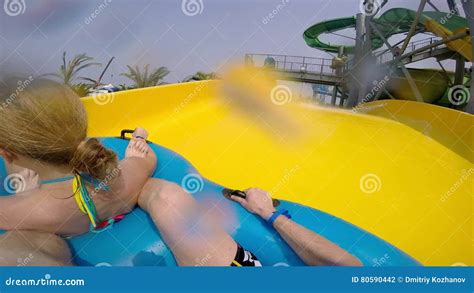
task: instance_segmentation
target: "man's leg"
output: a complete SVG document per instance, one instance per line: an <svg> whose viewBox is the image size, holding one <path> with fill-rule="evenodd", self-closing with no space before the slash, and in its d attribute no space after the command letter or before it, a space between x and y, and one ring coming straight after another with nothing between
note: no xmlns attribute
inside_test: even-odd
<svg viewBox="0 0 474 293"><path fill-rule="evenodd" d="M63 239L56 235L48 233L29 231L10 231L0 236L0 266L69 266L73 265L71 260L72 258L68 245Z"/></svg>
<svg viewBox="0 0 474 293"><path fill-rule="evenodd" d="M139 205L150 214L154 221L164 240L173 253L178 264L182 266L229 266L233 261L237 251L237 244L219 225L217 220L204 211L201 211L193 197L186 193L180 186L166 181L155 179L150 179L145 186L142 191L139 198Z"/></svg>

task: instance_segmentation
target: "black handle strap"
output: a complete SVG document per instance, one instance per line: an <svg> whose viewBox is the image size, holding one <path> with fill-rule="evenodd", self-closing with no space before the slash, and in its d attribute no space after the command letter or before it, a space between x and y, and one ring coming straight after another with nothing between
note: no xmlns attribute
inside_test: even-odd
<svg viewBox="0 0 474 293"><path fill-rule="evenodd" d="M231 199L231 196L235 196L240 197L244 199L248 196L247 195L244 191L238 190L236 190L225 188L221 191L226 198ZM272 203L274 207L278 207L280 205L280 201L277 199L273 199L272 197Z"/></svg>
<svg viewBox="0 0 474 293"><path fill-rule="evenodd" d="M120 138L124 140L130 140L130 138L125 135L129 134L133 134L135 130L129 129L123 129L120 134ZM146 140L144 140L148 143L150 143L150 141Z"/></svg>
<svg viewBox="0 0 474 293"><path fill-rule="evenodd" d="M120 138L122 139L127 140L130 139L126 137L126 134L133 134L134 130L128 129L124 129L121 131Z"/></svg>

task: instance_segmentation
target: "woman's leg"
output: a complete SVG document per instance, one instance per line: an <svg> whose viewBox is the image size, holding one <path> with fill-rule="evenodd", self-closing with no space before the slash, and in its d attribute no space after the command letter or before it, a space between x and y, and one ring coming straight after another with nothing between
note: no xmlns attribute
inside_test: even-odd
<svg viewBox="0 0 474 293"><path fill-rule="evenodd" d="M237 244L212 217L205 212L200 211L196 201L179 186L173 183L156 179L150 179L145 186L142 191L139 198L139 205L151 215L164 240L173 253L179 265L184 266L229 266L233 261L237 251Z"/></svg>
<svg viewBox="0 0 474 293"><path fill-rule="evenodd" d="M31 231L10 231L0 236L0 266L69 266L73 265L71 261L72 257L67 243L61 238L54 234Z"/></svg>

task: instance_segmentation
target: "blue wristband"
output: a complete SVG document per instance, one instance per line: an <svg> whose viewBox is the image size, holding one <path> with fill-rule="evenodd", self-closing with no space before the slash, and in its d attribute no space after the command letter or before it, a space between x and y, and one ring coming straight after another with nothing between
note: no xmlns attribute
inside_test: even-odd
<svg viewBox="0 0 474 293"><path fill-rule="evenodd" d="M267 220L267 223L272 226L277 218L281 215L283 215L290 219L292 218L288 211L289 210L281 209L283 210L278 210L273 213L271 217Z"/></svg>

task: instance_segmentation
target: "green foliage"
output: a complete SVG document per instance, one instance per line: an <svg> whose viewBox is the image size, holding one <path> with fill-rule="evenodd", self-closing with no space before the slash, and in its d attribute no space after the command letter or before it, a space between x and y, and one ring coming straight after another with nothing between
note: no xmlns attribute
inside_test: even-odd
<svg viewBox="0 0 474 293"><path fill-rule="evenodd" d="M193 76L186 78L183 82L197 81L210 80L214 79L218 79L218 78L217 74L213 72L207 73L201 71L197 71Z"/></svg>
<svg viewBox="0 0 474 293"><path fill-rule="evenodd" d="M93 79L83 77L78 77L79 72L87 68L93 66L97 66L101 64L93 62L93 58L84 54L75 55L73 59L67 62L66 57L66 52L64 52L62 58L62 64L60 68L59 73L49 74L58 78L65 84L72 86L74 86L73 83L77 78L89 81Z"/></svg>
<svg viewBox="0 0 474 293"><path fill-rule="evenodd" d="M132 88L139 88L150 87L158 85L163 84L163 79L171 72L165 67L160 67L156 69L151 72L149 70L149 64L144 66L143 70L138 66L133 67L128 65L127 64L128 72L120 74L129 79L133 82Z"/></svg>
<svg viewBox="0 0 474 293"><path fill-rule="evenodd" d="M78 84L70 85L70 86L76 93L79 97L86 97L89 92L89 90L93 88L93 84L79 83Z"/></svg>
<svg viewBox="0 0 474 293"><path fill-rule="evenodd" d="M122 91L134 89L134 87L125 85L126 84L121 84L117 86L118 90L118 91Z"/></svg>

